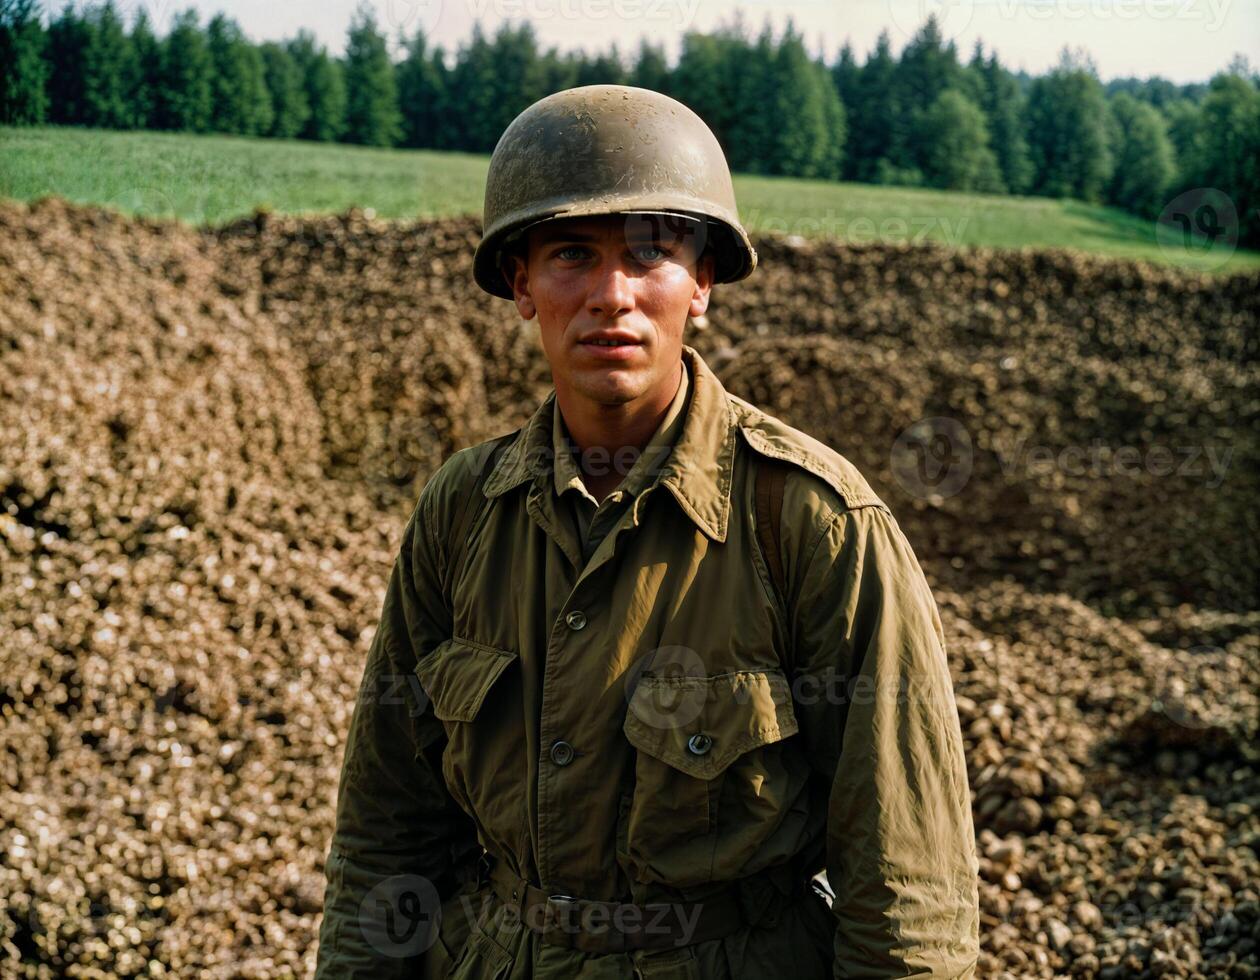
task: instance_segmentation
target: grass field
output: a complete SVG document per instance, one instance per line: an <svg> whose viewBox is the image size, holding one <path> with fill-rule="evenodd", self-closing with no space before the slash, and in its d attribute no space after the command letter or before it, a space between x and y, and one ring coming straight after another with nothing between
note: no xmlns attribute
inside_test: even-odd
<svg viewBox="0 0 1260 980"><path fill-rule="evenodd" d="M423 151L385 150L302 142L143 132L133 133L48 127L32 129L0 128L0 196L30 201L49 194L152 216L173 216L193 224L218 224L263 206L282 212L338 212L352 206L371 207L379 217L438 216L479 212L488 157ZM1217 272L1260 269L1260 252L1237 251L1225 258L1219 251L1167 247L1155 241L1155 224L1114 209L1068 200L987 195L739 175L735 182L742 217L752 232L774 230L805 236L828 235L851 241L933 240L956 246L1072 248Z"/></svg>

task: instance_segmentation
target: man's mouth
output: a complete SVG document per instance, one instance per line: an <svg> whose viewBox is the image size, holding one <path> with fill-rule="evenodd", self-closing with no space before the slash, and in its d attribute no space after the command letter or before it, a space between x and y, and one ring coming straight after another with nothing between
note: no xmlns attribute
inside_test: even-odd
<svg viewBox="0 0 1260 980"><path fill-rule="evenodd" d="M594 330L579 339L579 344L585 347L615 350L621 348L642 346L642 341L638 335L630 329L613 327Z"/></svg>
<svg viewBox="0 0 1260 980"><path fill-rule="evenodd" d="M609 329L596 332L581 339L578 344L586 351L587 356L603 362L612 362L616 363L626 361L634 357L636 349L643 347L643 342L630 331Z"/></svg>

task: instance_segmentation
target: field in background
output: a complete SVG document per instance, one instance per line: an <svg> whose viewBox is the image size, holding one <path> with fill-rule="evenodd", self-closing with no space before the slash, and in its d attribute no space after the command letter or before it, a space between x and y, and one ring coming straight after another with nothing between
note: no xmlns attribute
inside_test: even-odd
<svg viewBox="0 0 1260 980"><path fill-rule="evenodd" d="M52 127L15 129L0 127L0 196L29 202L52 193L76 202L106 205L131 215L174 216L196 225L217 225L263 206L285 213L335 213L356 205L386 218L451 216L479 212L488 157L441 152L374 149L331 144L145 132L119 132ZM834 237L847 241L901 242L927 239L956 246L1073 248L1095 253L1224 272L1260 268L1260 252L1238 251L1223 262L1216 253L1160 247L1152 223L1115 209L1068 200L976 194L780 178L742 176L735 178L741 213L751 231Z"/></svg>

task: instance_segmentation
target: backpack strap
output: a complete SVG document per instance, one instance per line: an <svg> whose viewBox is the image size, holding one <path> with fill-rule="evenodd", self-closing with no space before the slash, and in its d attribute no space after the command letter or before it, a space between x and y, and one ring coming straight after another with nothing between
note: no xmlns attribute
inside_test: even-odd
<svg viewBox="0 0 1260 980"><path fill-rule="evenodd" d="M484 503L482 489L489 476L494 470L501 452L512 440L516 433L510 433L498 439L484 458L471 489L464 498L454 525L456 532L453 539L455 551L449 563L449 582L455 581L454 573L461 567L467 543L468 534L473 516L478 510L478 503Z"/></svg>
<svg viewBox="0 0 1260 980"><path fill-rule="evenodd" d="M787 464L757 455L756 459L755 490L756 534L761 551L782 604L786 609L787 589L786 578L781 559L781 515Z"/></svg>

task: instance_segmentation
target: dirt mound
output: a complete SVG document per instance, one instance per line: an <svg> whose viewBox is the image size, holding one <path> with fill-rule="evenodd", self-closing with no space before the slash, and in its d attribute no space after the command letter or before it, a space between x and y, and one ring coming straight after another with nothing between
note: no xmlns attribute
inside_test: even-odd
<svg viewBox="0 0 1260 980"><path fill-rule="evenodd" d="M731 389L795 423L853 458L909 529L924 561L955 570L960 582L1009 575L1039 590L1063 591L1120 614L1148 613L1184 602L1244 612L1260 592L1260 524L1255 505L1260 485L1257 430L1239 425L1252 411L1259 391L1256 369L1209 356L1192 365L1072 354L1068 340L1054 353L1008 344L1000 350L969 348L961 341L935 347L813 336L748 341L735 348L725 376Z"/></svg>
<svg viewBox="0 0 1260 980"><path fill-rule="evenodd" d="M0 710L5 740L0 760L0 976L87 975L307 976L312 968L341 747L397 537L419 485L448 452L520 425L550 385L533 327L471 285L475 221L377 222L361 212L319 219L261 215L202 232L47 200L31 208L0 203ZM899 516L935 584L948 636L980 832L985 976L1255 976L1260 925L1258 700L1256 357L1260 275L1212 279L1144 265L1066 255L844 245L760 239L761 269L747 282L718 288L710 315L688 335L732 389L837 447L859 466Z"/></svg>
<svg viewBox="0 0 1260 980"><path fill-rule="evenodd" d="M1211 278L1148 265L1069 254L839 244L765 239L762 267L750 280L718 289L709 315L688 337L732 388L849 454L911 527L924 560L962 558L965 581L1010 573L1026 584L1069 593L1123 614L1149 612L1184 602L1244 612L1260 592L1260 517L1254 504L1260 484L1260 430L1255 425L1260 345L1260 274ZM402 224L351 214L318 220L257 215L211 233L207 240L233 257L220 264L220 284L230 295L250 295L304 355L310 387L322 410L331 472L406 481L425 474L450 450L517 426L550 385L533 326L473 285L470 260L478 229L473 220ZM485 405L472 417L450 411L459 402ZM961 465L940 467L934 451Z"/></svg>
<svg viewBox="0 0 1260 980"><path fill-rule="evenodd" d="M412 225L372 220L357 210L337 218L316 220L260 214L206 234L211 249L225 257L220 266L220 287L230 295L256 296L260 308L302 352L307 379L325 425L325 460L330 475L408 487L425 477L452 451L517 427L550 385L549 372L534 337L504 305L472 286L471 255L480 234L474 221L436 222Z"/></svg>
<svg viewBox="0 0 1260 980"><path fill-rule="evenodd" d="M66 976L90 966L114 976L153 975L157 963L175 976L303 974L323 895L319 872L331 815L337 752L398 529L360 490L326 480L319 465L322 421L290 342L253 305L224 298L215 284L216 266L194 233L48 202L31 210L0 204L0 530L0 581L4 599L0 646L3 793L0 797L0 975L35 975L41 962Z"/></svg>

